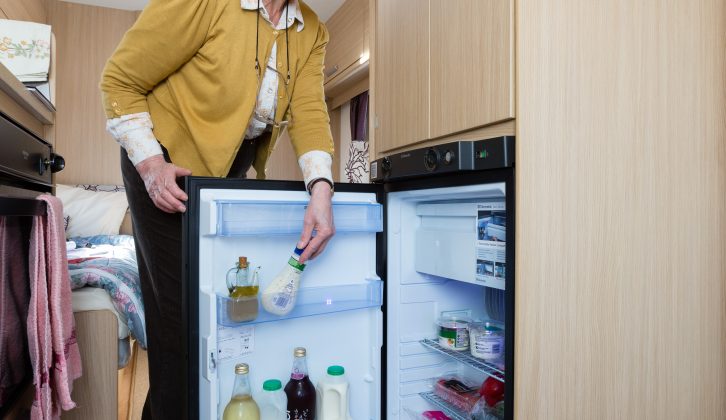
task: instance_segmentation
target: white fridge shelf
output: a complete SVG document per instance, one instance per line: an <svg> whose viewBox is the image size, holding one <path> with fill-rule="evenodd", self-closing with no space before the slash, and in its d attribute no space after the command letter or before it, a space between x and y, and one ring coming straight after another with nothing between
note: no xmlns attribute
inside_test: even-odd
<svg viewBox="0 0 726 420"><path fill-rule="evenodd" d="M422 398L436 407L452 420L468 420L472 417L465 412L453 406L432 392L425 392L419 394ZM499 417L491 413L487 413L484 418L484 420L499 420Z"/></svg>
<svg viewBox="0 0 726 420"><path fill-rule="evenodd" d="M234 322L228 311L229 305L234 299L224 295L217 294L217 323L222 326L233 327L279 321L288 319L312 316L381 306L383 295L383 282L379 280L369 280L364 283L322 287L301 288L298 292L296 306L290 313L284 316L273 315L265 311L260 301L258 315L254 320L243 322Z"/></svg>
<svg viewBox="0 0 726 420"><path fill-rule="evenodd" d="M217 236L279 235L301 233L304 217L308 201L275 201L265 200L253 201L217 200ZM382 205L378 203L358 202L334 202L332 207L336 232L381 232L383 228L383 212Z"/></svg>
<svg viewBox="0 0 726 420"><path fill-rule="evenodd" d="M419 394L423 399L435 406L450 418L453 420L469 420L470 416L466 413L458 408L454 407L444 400L432 392L425 392Z"/></svg>
<svg viewBox="0 0 726 420"><path fill-rule="evenodd" d="M486 362L473 356L467 351L458 351L447 349L441 346L434 340L427 339L419 341L422 345L432 350L461 362L502 382L505 382L505 375L504 370L500 369L494 365Z"/></svg>

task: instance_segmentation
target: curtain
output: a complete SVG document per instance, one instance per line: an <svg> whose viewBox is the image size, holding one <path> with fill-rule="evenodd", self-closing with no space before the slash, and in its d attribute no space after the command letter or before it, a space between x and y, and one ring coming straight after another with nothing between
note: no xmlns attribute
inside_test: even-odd
<svg viewBox="0 0 726 420"><path fill-rule="evenodd" d="M368 117L368 101L369 99L368 90L351 99L350 104L350 117L351 137L352 141L367 141L368 139L367 135Z"/></svg>
<svg viewBox="0 0 726 420"><path fill-rule="evenodd" d="M347 152L347 158L344 157L345 161L344 172L346 181L353 183L365 183L369 182L368 146L369 147L367 132L368 120L368 93L367 91L355 97L350 102L350 120L351 140Z"/></svg>

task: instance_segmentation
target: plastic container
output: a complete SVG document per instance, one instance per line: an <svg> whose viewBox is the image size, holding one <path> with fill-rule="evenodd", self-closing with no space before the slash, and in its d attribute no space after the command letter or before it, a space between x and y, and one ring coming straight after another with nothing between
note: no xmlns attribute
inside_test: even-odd
<svg viewBox="0 0 726 420"><path fill-rule="evenodd" d="M318 413L317 420L351 420L352 418L349 413L349 397L348 393L349 389L349 384L344 374L346 370L341 366L330 366L327 370L327 374L322 380L318 382L317 391L318 403L317 401Z"/></svg>
<svg viewBox="0 0 726 420"><path fill-rule="evenodd" d="M469 325L470 345L470 349L472 356L482 359L489 362L495 362L501 360L504 355L504 330L500 324L491 322L474 322Z"/></svg>
<svg viewBox="0 0 726 420"><path fill-rule="evenodd" d="M263 390L258 399L258 404L260 412L260 420L287 420L287 399L286 395L282 389L281 381L276 379L265 380L263 384Z"/></svg>
<svg viewBox="0 0 726 420"><path fill-rule="evenodd" d="M471 319L467 317L450 315L440 317L437 321L437 332L439 344L445 348L460 351L469 349L469 331L468 327Z"/></svg>
<svg viewBox="0 0 726 420"><path fill-rule="evenodd" d="M471 383L457 376L450 375L439 378L434 385L434 393L439 397L455 407L468 413L471 411L479 399L478 386Z"/></svg>
<svg viewBox="0 0 726 420"><path fill-rule="evenodd" d="M304 250L296 247L288 262L262 293L261 299L264 309L273 315L284 316L290 313L294 308L297 302L297 296L301 281L302 273L306 265L298 261Z"/></svg>

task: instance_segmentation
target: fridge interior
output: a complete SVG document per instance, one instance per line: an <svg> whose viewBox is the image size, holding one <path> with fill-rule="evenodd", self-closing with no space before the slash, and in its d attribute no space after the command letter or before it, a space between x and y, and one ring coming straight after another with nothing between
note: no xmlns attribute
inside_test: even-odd
<svg viewBox="0 0 726 420"><path fill-rule="evenodd" d="M235 364L242 362L249 364L253 397L260 394L264 379L280 379L284 385L289 379L295 346L306 347L310 380L315 384L324 376L328 365L343 365L350 387L350 410L354 418L378 418L381 411L382 282L376 273L376 236L383 228L382 208L374 193L356 193L336 192L333 202L337 232L322 255L308 264L303 273L300 292L295 310L283 318L265 312L260 304L258 317L252 322L234 322L224 308L229 294L225 281L226 274L240 256L247 256L251 271L260 265L260 293L286 264L299 238L308 194L302 191L285 191L204 189L200 192L199 271L199 393L200 419L219 419L232 392Z"/></svg>
<svg viewBox="0 0 726 420"><path fill-rule="evenodd" d="M429 410L442 411L452 418L470 418L450 406L429 402L437 399L434 389L436 378L455 374L477 388L489 375L504 383L504 360L486 361L473 357L469 350L449 350L438 345L438 327L436 321L444 313L450 311L467 311L473 319L499 321L504 329L505 311L504 275L506 271L504 235L506 231L505 183L488 184L394 192L387 193L387 274L386 278L387 312L387 419L423 418L422 413ZM484 277L482 268L486 263L491 265ZM496 248L492 253L489 245Z"/></svg>

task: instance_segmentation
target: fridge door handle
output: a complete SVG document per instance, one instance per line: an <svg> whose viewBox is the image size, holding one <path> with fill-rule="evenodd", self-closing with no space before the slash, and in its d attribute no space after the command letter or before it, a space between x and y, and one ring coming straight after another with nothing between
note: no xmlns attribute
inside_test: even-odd
<svg viewBox="0 0 726 420"><path fill-rule="evenodd" d="M214 345L211 337L204 337L202 341L202 354L205 355L202 362L203 364L202 369L203 377L211 382L215 379L216 368L217 362L216 354L217 350L215 345Z"/></svg>

